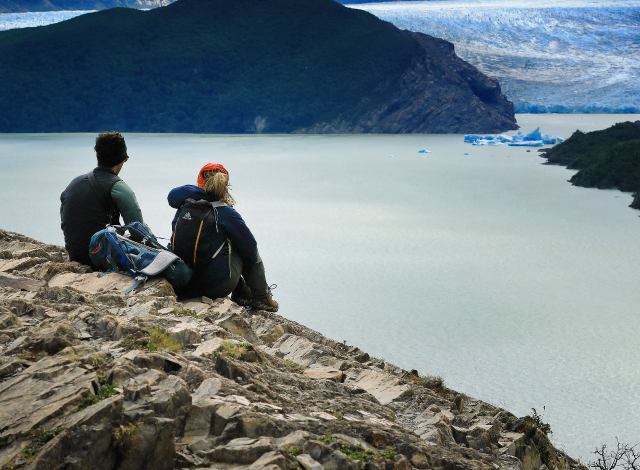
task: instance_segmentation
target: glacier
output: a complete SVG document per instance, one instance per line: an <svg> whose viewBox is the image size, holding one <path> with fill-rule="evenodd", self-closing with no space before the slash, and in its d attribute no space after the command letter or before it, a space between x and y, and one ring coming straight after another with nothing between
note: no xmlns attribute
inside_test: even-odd
<svg viewBox="0 0 640 470"><path fill-rule="evenodd" d="M428 34L452 42L459 56L489 76L498 79L503 92L513 103L517 113L640 113L640 0L534 0L526 2L521 0L436 0L424 1L352 4L346 6L367 11L399 28Z"/></svg>
<svg viewBox="0 0 640 470"><path fill-rule="evenodd" d="M95 10L87 11L79 11L64 11L42 12L10 13L0 14L0 31L21 28L43 26L59 22L73 18L80 15L93 12Z"/></svg>

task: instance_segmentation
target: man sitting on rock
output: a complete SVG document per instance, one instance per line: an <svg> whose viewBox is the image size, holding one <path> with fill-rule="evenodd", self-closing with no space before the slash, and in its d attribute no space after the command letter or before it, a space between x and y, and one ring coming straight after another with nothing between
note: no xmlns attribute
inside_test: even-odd
<svg viewBox="0 0 640 470"><path fill-rule="evenodd" d="M89 252L89 246L92 235L107 225L118 225L121 214L126 225L136 221L144 224L142 214L135 195L128 185L118 177L123 165L129 158L123 136L117 132L100 133L96 139L94 148L96 152L98 166L89 173L75 177L61 195L61 227L64 233L65 245L71 261L76 261L93 267Z"/></svg>

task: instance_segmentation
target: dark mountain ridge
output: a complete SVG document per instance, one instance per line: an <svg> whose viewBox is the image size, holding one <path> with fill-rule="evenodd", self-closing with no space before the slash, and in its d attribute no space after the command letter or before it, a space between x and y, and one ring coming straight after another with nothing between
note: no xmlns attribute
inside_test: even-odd
<svg viewBox="0 0 640 470"><path fill-rule="evenodd" d="M517 128L512 105L500 92L499 84L455 56L451 43L423 35L404 32L366 12L350 9L330 0L180 0L168 6L148 11L119 8L99 11L45 27L5 31L0 36L0 132L90 132L109 129L131 132L193 132L197 133L290 132L498 132Z"/></svg>

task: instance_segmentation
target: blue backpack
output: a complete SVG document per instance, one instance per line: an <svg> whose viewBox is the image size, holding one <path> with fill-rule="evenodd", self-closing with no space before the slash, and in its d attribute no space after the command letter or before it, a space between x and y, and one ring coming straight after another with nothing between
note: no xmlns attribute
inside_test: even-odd
<svg viewBox="0 0 640 470"><path fill-rule="evenodd" d="M181 287L187 284L193 274L193 272L182 259L164 248L138 221L131 224L120 226L109 226L105 229L97 232L92 236L89 249L91 259L97 268L106 272L99 275L100 277L110 272L114 272L128 276L136 280L135 284L122 293L128 293L150 277L159 275L165 278L175 287ZM142 241L137 242L125 236L127 229L131 236Z"/></svg>

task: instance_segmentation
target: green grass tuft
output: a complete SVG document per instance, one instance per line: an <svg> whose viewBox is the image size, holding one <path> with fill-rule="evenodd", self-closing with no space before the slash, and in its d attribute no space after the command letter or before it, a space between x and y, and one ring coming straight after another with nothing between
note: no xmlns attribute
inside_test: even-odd
<svg viewBox="0 0 640 470"><path fill-rule="evenodd" d="M121 346L130 349L134 349L152 352L160 350L166 350L177 353L181 351L181 346L173 337L163 332L161 328L148 328L145 333L140 333L124 337L121 342Z"/></svg>
<svg viewBox="0 0 640 470"><path fill-rule="evenodd" d="M174 316L182 317L189 316L197 319L201 318L193 311L188 309L176 307L174 307L173 312Z"/></svg>
<svg viewBox="0 0 640 470"><path fill-rule="evenodd" d="M117 393L112 385L107 384L107 379L105 375L99 372L97 375L98 390L98 394L92 394L89 392L87 392L82 396L81 401L79 408L81 410L112 396L117 395Z"/></svg>

